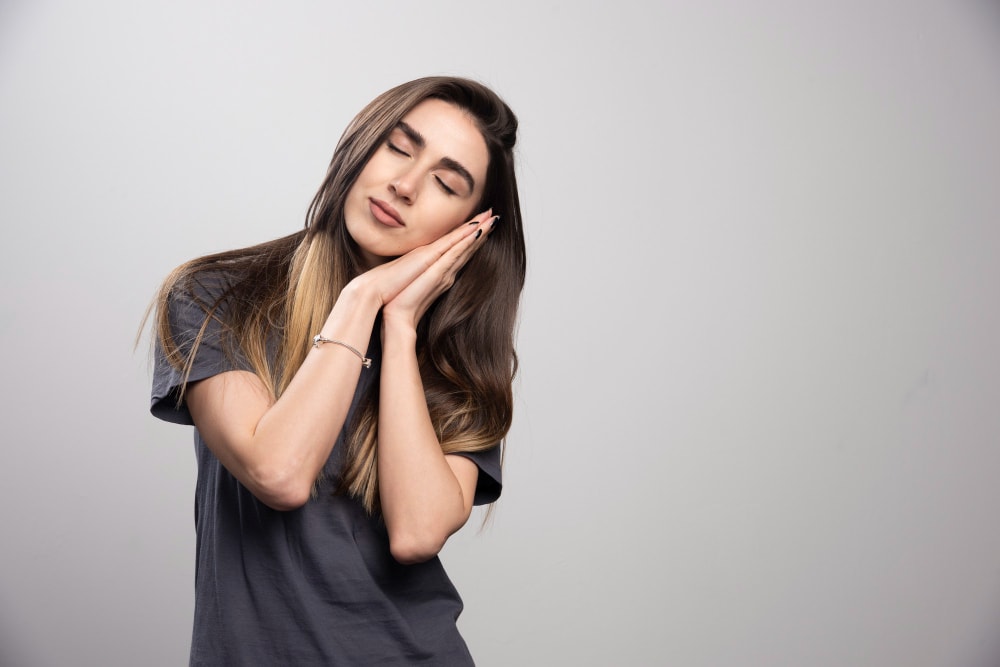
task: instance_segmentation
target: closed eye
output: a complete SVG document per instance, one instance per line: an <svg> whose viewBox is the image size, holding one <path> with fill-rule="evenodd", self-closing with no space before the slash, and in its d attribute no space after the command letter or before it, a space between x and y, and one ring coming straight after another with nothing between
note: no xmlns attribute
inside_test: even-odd
<svg viewBox="0 0 1000 667"><path fill-rule="evenodd" d="M435 176L435 178L444 191L449 195L453 196L457 195L457 192L446 184L440 177Z"/></svg>
<svg viewBox="0 0 1000 667"><path fill-rule="evenodd" d="M387 143L388 148L393 152L401 155L407 157L411 157L409 153L406 152L394 144L390 140Z"/></svg>

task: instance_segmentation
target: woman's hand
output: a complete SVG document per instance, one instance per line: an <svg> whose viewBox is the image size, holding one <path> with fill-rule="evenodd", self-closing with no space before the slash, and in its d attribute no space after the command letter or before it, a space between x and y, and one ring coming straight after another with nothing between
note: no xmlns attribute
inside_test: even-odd
<svg viewBox="0 0 1000 667"><path fill-rule="evenodd" d="M491 229L492 210L486 210L429 245L419 247L396 259L368 271L357 279L376 293L379 302L383 307L383 318L407 323L414 327L433 302L453 285L458 272L486 239Z"/></svg>

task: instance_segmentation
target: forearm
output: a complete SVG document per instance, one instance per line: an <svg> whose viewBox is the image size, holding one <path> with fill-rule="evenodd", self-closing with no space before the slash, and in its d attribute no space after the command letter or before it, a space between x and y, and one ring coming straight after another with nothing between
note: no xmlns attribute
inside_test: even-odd
<svg viewBox="0 0 1000 667"><path fill-rule="evenodd" d="M325 344L311 350L277 402L269 401L260 380L248 374L211 378L190 388L189 402L195 421L207 444L227 468L264 503L277 509L291 509L306 502L314 482L327 460L346 418L362 368L360 360L350 351L338 345ZM319 332L329 339L341 340L364 352L368 344L379 303L354 286L347 286Z"/></svg>
<svg viewBox="0 0 1000 667"><path fill-rule="evenodd" d="M466 523L471 509L471 490L465 492L452 466L443 453L429 415L415 351L416 335L412 327L387 317L383 322L383 353L379 401L378 460L379 489L382 512L390 538L392 553L400 562L417 562L431 557L439 551L448 537Z"/></svg>

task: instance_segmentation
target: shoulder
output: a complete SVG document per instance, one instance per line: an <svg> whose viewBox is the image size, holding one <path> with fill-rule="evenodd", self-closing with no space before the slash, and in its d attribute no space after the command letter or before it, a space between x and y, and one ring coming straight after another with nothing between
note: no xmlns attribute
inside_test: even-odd
<svg viewBox="0 0 1000 667"><path fill-rule="evenodd" d="M170 316L174 315L175 310L196 306L206 315L224 306L227 298L232 295L234 287L240 282L238 276L232 271L214 269L210 271L187 272L180 275L166 287L165 301Z"/></svg>
<svg viewBox="0 0 1000 667"><path fill-rule="evenodd" d="M213 270L181 274L165 285L157 305L157 340L166 350L187 348L195 340L208 336L217 338L223 336L234 304L238 299L236 289L240 279L234 272L222 270Z"/></svg>
<svg viewBox="0 0 1000 667"><path fill-rule="evenodd" d="M224 271L213 271L190 275L181 275L165 286L158 307L155 337L152 402L151 408L154 415L166 420L182 423L192 423L183 401L184 388L187 384L231 370L249 370L249 365L234 344L226 319L226 314L232 298L234 276Z"/></svg>

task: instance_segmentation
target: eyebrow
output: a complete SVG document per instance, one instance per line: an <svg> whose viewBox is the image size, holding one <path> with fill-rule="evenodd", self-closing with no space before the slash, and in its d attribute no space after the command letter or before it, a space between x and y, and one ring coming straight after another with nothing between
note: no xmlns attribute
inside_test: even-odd
<svg viewBox="0 0 1000 667"><path fill-rule="evenodd" d="M459 162L449 157L443 157L439 162L441 166L458 174L467 184L471 195L475 188L475 181L470 172ZM403 132L417 147L422 149L426 147L426 140L418 131L404 121L400 120L396 128Z"/></svg>

